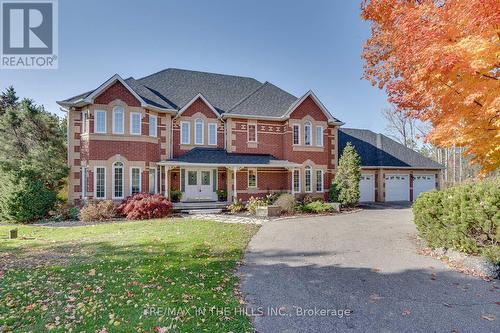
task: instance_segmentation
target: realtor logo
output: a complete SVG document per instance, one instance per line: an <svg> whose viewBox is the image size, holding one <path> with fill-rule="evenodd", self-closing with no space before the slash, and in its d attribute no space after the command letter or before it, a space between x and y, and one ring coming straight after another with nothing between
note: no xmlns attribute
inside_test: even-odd
<svg viewBox="0 0 500 333"><path fill-rule="evenodd" d="M22 69L57 68L57 2L54 0L35 0L29 1L11 0L1 2L1 58L1 63L0 68L6 69L10 68L15 69Z"/></svg>

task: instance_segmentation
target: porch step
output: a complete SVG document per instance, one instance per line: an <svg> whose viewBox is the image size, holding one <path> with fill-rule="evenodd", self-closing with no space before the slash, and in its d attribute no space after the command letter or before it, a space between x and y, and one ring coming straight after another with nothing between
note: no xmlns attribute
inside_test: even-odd
<svg viewBox="0 0 500 333"><path fill-rule="evenodd" d="M200 214L209 213L212 211L215 213L219 213L227 207L228 203L226 202L179 202L173 204L173 210L177 212L186 213L190 213L193 211L199 211L202 213Z"/></svg>
<svg viewBox="0 0 500 333"><path fill-rule="evenodd" d="M216 209L198 209L182 210L181 213L192 215L197 215L214 214L218 214L222 213L222 209L218 209L214 208Z"/></svg>

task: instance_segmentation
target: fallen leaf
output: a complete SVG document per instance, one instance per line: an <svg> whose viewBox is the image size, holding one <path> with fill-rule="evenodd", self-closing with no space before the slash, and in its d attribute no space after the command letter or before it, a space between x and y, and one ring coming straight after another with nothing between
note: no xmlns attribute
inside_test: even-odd
<svg viewBox="0 0 500 333"><path fill-rule="evenodd" d="M88 273L89 276L95 276L96 272L96 270L94 269L90 269Z"/></svg>
<svg viewBox="0 0 500 333"><path fill-rule="evenodd" d="M495 315L491 314L484 314L486 315L482 315L481 318L485 320L492 321L494 321L496 319Z"/></svg>
<svg viewBox="0 0 500 333"><path fill-rule="evenodd" d="M409 316L411 314L411 310L407 309L405 309L402 314L404 316Z"/></svg>

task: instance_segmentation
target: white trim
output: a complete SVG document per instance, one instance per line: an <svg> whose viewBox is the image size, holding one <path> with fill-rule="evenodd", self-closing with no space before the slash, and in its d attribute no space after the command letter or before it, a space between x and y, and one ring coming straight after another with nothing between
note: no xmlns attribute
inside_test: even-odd
<svg viewBox="0 0 500 333"><path fill-rule="evenodd" d="M102 134L106 134L107 132L107 112L106 110L96 109L94 111L94 133ZM97 131L98 126L97 125L97 114L98 114L100 113L104 114L104 131Z"/></svg>
<svg viewBox="0 0 500 333"><path fill-rule="evenodd" d="M292 172L292 194L299 193L301 193L301 176L300 169L293 169ZM295 191L295 184L294 179L295 181L295 172L297 172L298 178L298 191Z"/></svg>
<svg viewBox="0 0 500 333"><path fill-rule="evenodd" d="M258 188L258 175L257 168L248 168L247 171L247 187L253 189ZM249 179L250 175L250 171L253 171L255 174L255 186L250 186L250 181Z"/></svg>
<svg viewBox="0 0 500 333"><path fill-rule="evenodd" d="M87 186L87 167L83 166L82 166L80 171L81 177L80 181L81 183L81 195L82 199L86 199L88 195Z"/></svg>
<svg viewBox="0 0 500 333"><path fill-rule="evenodd" d="M204 131L205 123L203 119L201 118L196 118L194 122L194 130L195 128L194 137L194 144L197 145L204 145ZM199 123L201 123L201 132L200 141L198 141L198 135L197 128Z"/></svg>
<svg viewBox="0 0 500 333"><path fill-rule="evenodd" d="M106 186L107 180L106 182L107 175L107 171L105 166L95 166L94 169L94 182L93 180L94 188L94 199L106 199L106 195L107 191ZM97 197L97 169L98 169L100 168L104 169L104 196L102 197Z"/></svg>
<svg viewBox="0 0 500 333"><path fill-rule="evenodd" d="M324 170L320 169L317 169L316 172L316 180L315 189L317 193L324 193ZM321 190L318 190L317 186L318 184L318 172L322 173L321 174Z"/></svg>
<svg viewBox="0 0 500 333"><path fill-rule="evenodd" d="M218 118L222 117L221 116L207 99L200 93L199 93L194 97L184 106L180 109L176 116L177 117L178 117L185 111L199 98L212 110L217 117Z"/></svg>
<svg viewBox="0 0 500 333"><path fill-rule="evenodd" d="M444 167L422 167L402 166L361 166L361 169L407 169L430 170L428 171L441 170L446 168Z"/></svg>
<svg viewBox="0 0 500 333"><path fill-rule="evenodd" d="M240 168L267 168L265 167L274 168L280 168L278 167L287 168L297 168L303 165L299 164L286 161L280 162L273 164L236 164L214 163L194 163L174 161L162 161L157 163L157 165L175 166L198 167L217 167Z"/></svg>
<svg viewBox="0 0 500 333"><path fill-rule="evenodd" d="M134 167L130 167L129 172L130 177L129 178L129 191L130 195L132 195L133 179L132 172L134 169L138 169L139 171L139 191L136 193L141 193L142 191L142 169L139 167L138 167L132 166Z"/></svg>
<svg viewBox="0 0 500 333"><path fill-rule="evenodd" d="M312 168L309 166L307 166L304 170L304 192L307 193L312 193L313 191L313 179ZM310 188L311 189L307 190L307 174L309 170L310 176Z"/></svg>
<svg viewBox="0 0 500 333"><path fill-rule="evenodd" d="M306 121L304 124L304 146L312 146L313 141L312 134L312 124L310 121ZM306 128L309 128L309 143L307 142L306 135L307 131Z"/></svg>
<svg viewBox="0 0 500 333"><path fill-rule="evenodd" d="M118 106L118 105L112 108L112 133L115 134L124 134L125 115L125 108L122 106ZM122 110L122 130L121 132L117 131L116 132L115 114L119 108L120 109Z"/></svg>
<svg viewBox="0 0 500 333"><path fill-rule="evenodd" d="M323 126L316 126L315 129L316 129L315 133L316 141L315 143L317 147L323 147L324 145L324 130ZM322 138L321 139L321 144L318 144L318 137ZM319 137L318 134L318 129L321 129L321 134Z"/></svg>
<svg viewBox="0 0 500 333"><path fill-rule="evenodd" d="M117 161L112 164L112 199L122 199L124 198L125 186L124 188L125 182L125 167L124 163L120 161ZM120 168L122 169L122 196L115 196L115 169L118 168L114 165L118 163L120 163L122 164Z"/></svg>
<svg viewBox="0 0 500 333"><path fill-rule="evenodd" d="M149 136L152 137L157 137L158 127L158 117L155 115L153 115L149 114L149 121L148 128ZM155 119L154 134L155 135L151 135L151 119Z"/></svg>
<svg viewBox="0 0 500 333"><path fill-rule="evenodd" d="M190 130L190 122L188 121L181 121L180 124L180 143L185 145L189 145L190 143L190 137L191 139ZM188 141L186 142L183 141L183 124L187 124L187 137Z"/></svg>
<svg viewBox="0 0 500 333"><path fill-rule="evenodd" d="M258 129L258 124L251 123L247 123L247 142L250 143L257 143L258 141L257 135ZM249 131L250 126L255 126L255 141L250 141L250 129Z"/></svg>
<svg viewBox="0 0 500 333"><path fill-rule="evenodd" d="M208 136L207 134L208 143L207 141L208 145L218 146L217 145L217 123L215 123L211 122L213 123L208 123ZM214 134L215 142L213 143L210 142L210 128L213 127L214 129Z"/></svg>
<svg viewBox="0 0 500 333"><path fill-rule="evenodd" d="M292 124L292 145L299 146L301 143L301 128L300 124L296 123L294 124ZM294 129L297 128L298 128L298 143L294 143L294 138L295 140L294 134L295 136Z"/></svg>
<svg viewBox="0 0 500 333"><path fill-rule="evenodd" d="M142 113L138 112L130 112L130 134L133 135L141 135L142 133ZM138 115L139 117L139 132L137 133L133 132L133 117Z"/></svg>

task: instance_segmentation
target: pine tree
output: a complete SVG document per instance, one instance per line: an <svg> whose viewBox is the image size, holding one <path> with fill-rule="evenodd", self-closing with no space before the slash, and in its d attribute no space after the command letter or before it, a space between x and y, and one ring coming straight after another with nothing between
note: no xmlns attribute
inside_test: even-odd
<svg viewBox="0 0 500 333"><path fill-rule="evenodd" d="M6 90L6 91L1 93L0 96L0 116L6 112L7 108L12 107L10 108L14 108L18 106L18 98L14 89L11 85Z"/></svg>
<svg viewBox="0 0 500 333"><path fill-rule="evenodd" d="M337 173L335 177L334 183L339 193L338 198L341 203L346 206L352 206L358 203L360 198L359 185L361 177L361 160L353 145L349 142L348 142L340 158Z"/></svg>

